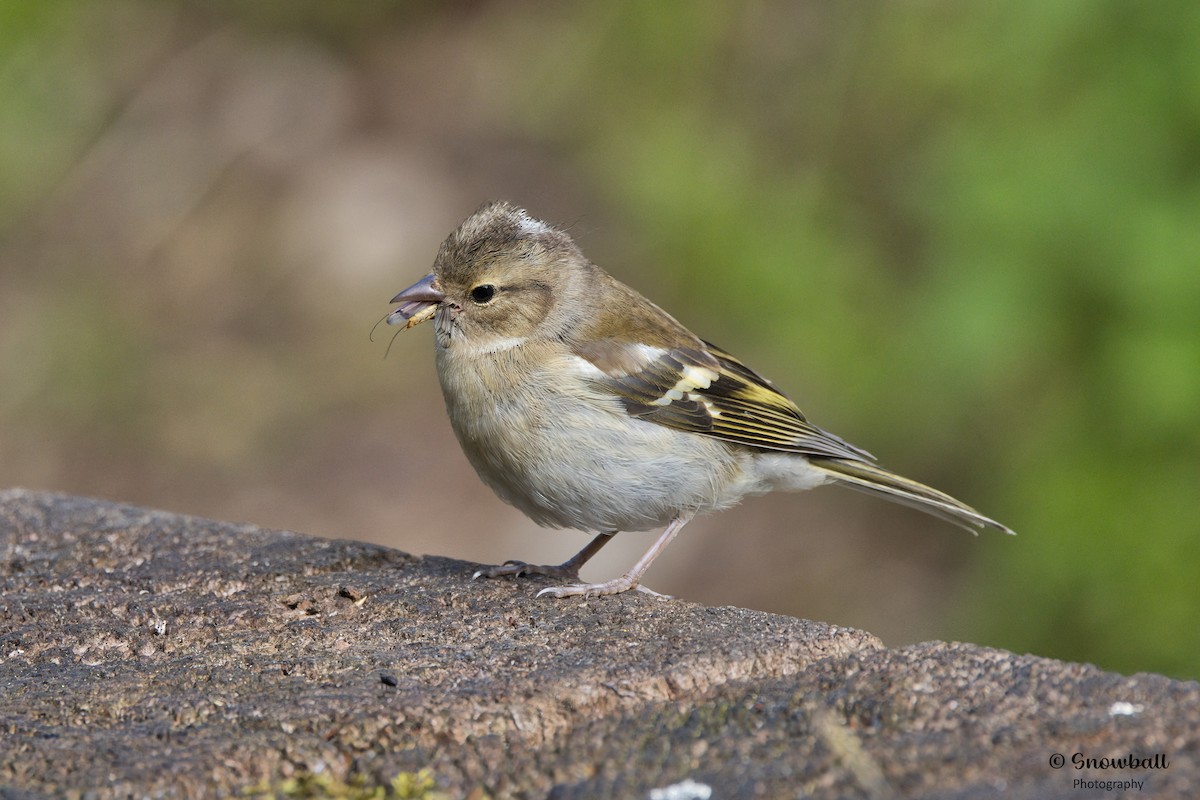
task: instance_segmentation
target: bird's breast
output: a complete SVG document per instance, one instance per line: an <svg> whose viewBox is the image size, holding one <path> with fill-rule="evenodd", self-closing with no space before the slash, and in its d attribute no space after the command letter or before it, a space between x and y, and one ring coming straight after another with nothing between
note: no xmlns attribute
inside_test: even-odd
<svg viewBox="0 0 1200 800"><path fill-rule="evenodd" d="M572 372L554 368L553 356L536 358L537 366L522 360L533 355L516 348L482 357L463 358L449 350L438 350L438 371L451 423L467 458L480 476L502 499L520 509L541 525L601 531L647 529L664 525L679 513L713 510L737 502L730 490L742 483L743 459L724 442L629 417L617 399L606 395Z"/></svg>

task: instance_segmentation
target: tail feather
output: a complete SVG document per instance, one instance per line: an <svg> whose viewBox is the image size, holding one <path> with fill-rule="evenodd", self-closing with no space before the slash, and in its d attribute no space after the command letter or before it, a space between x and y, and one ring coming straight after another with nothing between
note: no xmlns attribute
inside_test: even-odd
<svg viewBox="0 0 1200 800"><path fill-rule="evenodd" d="M834 481L842 485L912 507L957 525L973 533L978 533L977 529L988 527L1010 534L1016 533L1004 525L984 515L947 494L920 483L865 462L854 460L826 458L809 458L811 465L829 474Z"/></svg>

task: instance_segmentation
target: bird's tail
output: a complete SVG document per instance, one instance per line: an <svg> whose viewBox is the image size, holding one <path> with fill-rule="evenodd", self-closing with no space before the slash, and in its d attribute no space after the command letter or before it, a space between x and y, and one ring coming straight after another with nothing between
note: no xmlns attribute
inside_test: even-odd
<svg viewBox="0 0 1200 800"><path fill-rule="evenodd" d="M957 525L975 534L980 528L989 527L1010 534L1016 533L1004 525L981 514L973 508L938 490L862 461L833 458L809 458L811 465L827 473L836 483L881 497L888 500L913 507Z"/></svg>

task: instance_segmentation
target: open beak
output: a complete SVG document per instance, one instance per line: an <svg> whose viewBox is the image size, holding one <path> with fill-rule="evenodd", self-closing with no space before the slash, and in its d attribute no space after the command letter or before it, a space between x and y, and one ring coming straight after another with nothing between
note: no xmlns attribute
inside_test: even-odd
<svg viewBox="0 0 1200 800"><path fill-rule="evenodd" d="M416 283L397 294L390 302L402 304L388 315L386 320L389 325L395 325L403 323L406 330L432 318L445 296L438 286L435 275L431 273Z"/></svg>

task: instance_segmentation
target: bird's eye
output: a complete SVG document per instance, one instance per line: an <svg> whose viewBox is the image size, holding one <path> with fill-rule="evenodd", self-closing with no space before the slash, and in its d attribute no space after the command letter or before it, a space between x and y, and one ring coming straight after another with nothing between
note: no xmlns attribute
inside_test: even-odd
<svg viewBox="0 0 1200 800"><path fill-rule="evenodd" d="M484 284L474 287L470 292L470 296L473 301L478 304L486 304L494 297L496 290L494 286L489 284Z"/></svg>

